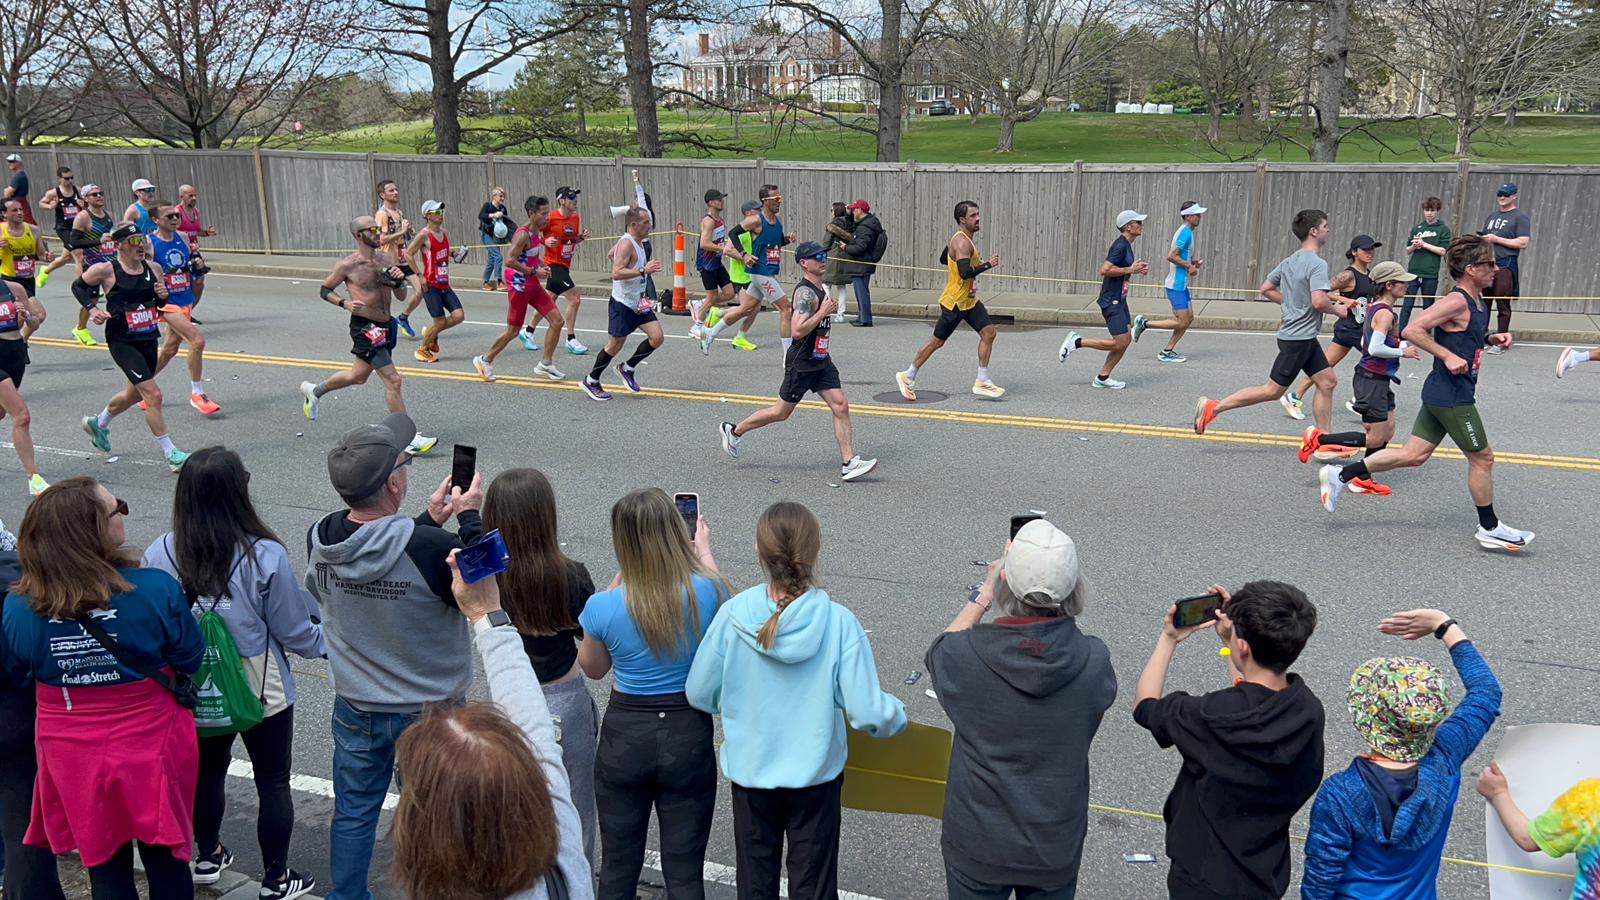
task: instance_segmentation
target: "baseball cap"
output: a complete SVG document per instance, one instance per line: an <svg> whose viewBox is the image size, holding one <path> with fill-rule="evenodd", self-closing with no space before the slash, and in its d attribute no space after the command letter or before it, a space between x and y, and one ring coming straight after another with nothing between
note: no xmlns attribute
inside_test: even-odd
<svg viewBox="0 0 1600 900"><path fill-rule="evenodd" d="M1204 215L1208 209L1197 204L1192 204L1180 211L1180 216L1199 215Z"/></svg>
<svg viewBox="0 0 1600 900"><path fill-rule="evenodd" d="M140 178L133 181L131 187L132 191L150 190L154 190L156 186L150 181L144 178Z"/></svg>
<svg viewBox="0 0 1600 900"><path fill-rule="evenodd" d="M1121 229L1131 222L1143 222L1148 218L1147 214L1140 213L1132 209L1124 210L1117 215L1116 222L1117 228Z"/></svg>
<svg viewBox="0 0 1600 900"><path fill-rule="evenodd" d="M379 423L361 426L346 433L328 453L328 468L331 484L339 495L348 502L373 496L384 484L396 466L398 455L405 450L416 435L416 427L408 414L396 413L388 416Z"/></svg>
<svg viewBox="0 0 1600 900"><path fill-rule="evenodd" d="M1078 553L1072 539L1046 520L1036 519L1023 526L1013 540L1002 565L1002 573L1011 591L1030 605L1037 606L1058 605L1073 593L1081 578Z"/></svg>
<svg viewBox="0 0 1600 900"><path fill-rule="evenodd" d="M724 193L715 189L708 189L704 195L704 202L709 203L713 201L723 199L728 196Z"/></svg>
<svg viewBox="0 0 1600 900"><path fill-rule="evenodd" d="M428 200L422 204L421 213L425 216L436 211L444 211L445 205L442 201L432 200Z"/></svg>
<svg viewBox="0 0 1600 900"><path fill-rule="evenodd" d="M92 183L81 186L80 193L84 195L88 195L96 193L103 193L103 189L99 185Z"/></svg>
<svg viewBox="0 0 1600 900"><path fill-rule="evenodd" d="M1514 196L1518 194L1518 185L1512 182L1508 182L1501 185L1497 192L1497 196Z"/></svg>
<svg viewBox="0 0 1600 900"><path fill-rule="evenodd" d="M6 162L22 162L22 158L17 154L13 153L6 156Z"/></svg>
<svg viewBox="0 0 1600 900"><path fill-rule="evenodd" d="M742 203L740 209L742 214L748 214L761 208L761 203L757 201L752 200Z"/></svg>
<svg viewBox="0 0 1600 900"><path fill-rule="evenodd" d="M1440 671L1427 661L1416 657L1371 658L1357 668L1351 678L1347 694L1347 704L1355 728L1371 749L1384 758L1399 763L1419 762L1432 746L1436 730L1450 713L1448 684Z"/></svg>
<svg viewBox="0 0 1600 900"><path fill-rule="evenodd" d="M555 196L557 200L566 199L571 199L576 200L581 193L580 189L573 188L569 186L562 186L557 189Z"/></svg>
<svg viewBox="0 0 1600 900"><path fill-rule="evenodd" d="M826 258L826 250L822 245L814 241L809 240L799 244L794 251L797 260L809 258L822 260Z"/></svg>
<svg viewBox="0 0 1600 900"><path fill-rule="evenodd" d="M1379 285L1389 282L1409 282L1415 280L1417 276L1408 272L1405 268L1395 261L1387 260L1378 263L1373 267L1368 276L1371 281Z"/></svg>
<svg viewBox="0 0 1600 900"><path fill-rule="evenodd" d="M1346 254L1347 258L1350 258L1356 250L1371 250L1382 247L1382 243L1377 241L1369 235L1363 234L1359 234L1352 239Z"/></svg>
<svg viewBox="0 0 1600 900"><path fill-rule="evenodd" d="M860 210L864 212L870 212L871 208L870 203L864 199L858 199L847 205L847 210Z"/></svg>

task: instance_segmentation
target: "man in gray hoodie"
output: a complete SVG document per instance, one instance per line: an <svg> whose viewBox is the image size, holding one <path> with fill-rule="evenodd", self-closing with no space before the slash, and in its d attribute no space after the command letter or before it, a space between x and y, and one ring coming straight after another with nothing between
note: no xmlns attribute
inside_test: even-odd
<svg viewBox="0 0 1600 900"><path fill-rule="evenodd" d="M390 785L397 739L428 703L464 699L474 677L469 631L452 594L448 554L480 536L481 479L476 476L465 491L446 480L429 498L427 510L413 520L398 514L407 494L408 447L417 429L405 414L391 414L380 423L352 429L327 455L331 483L349 508L324 517L309 530L306 587L321 605L335 697L333 715L335 808L331 828L332 900L371 900L368 877L382 803ZM440 527L455 515L460 536Z"/></svg>
<svg viewBox="0 0 1600 900"><path fill-rule="evenodd" d="M1106 709L1115 701L1116 681L1105 643L1080 631L1075 620L1083 611L1086 593L1074 541L1046 520L1026 523L990 570L985 584L931 646L924 661L940 702L955 727L946 795L942 844L950 900L1009 898L1012 892L1038 900L1071 900L1075 895L1089 806L1088 750ZM981 622L992 603L1002 614L992 623Z"/></svg>

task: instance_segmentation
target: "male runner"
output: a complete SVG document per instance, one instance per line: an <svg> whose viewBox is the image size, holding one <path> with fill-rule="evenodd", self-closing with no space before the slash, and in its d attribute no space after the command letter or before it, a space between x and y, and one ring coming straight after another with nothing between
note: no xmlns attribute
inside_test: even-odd
<svg viewBox="0 0 1600 900"><path fill-rule="evenodd" d="M473 363L483 381L494 382L493 362L511 340L522 336L528 308L532 305L536 314L531 326L535 328L541 319L548 323L542 361L535 366L535 373L551 380L563 380L566 376L553 363L556 342L564 323L556 304L541 282L550 276L549 269L540 263L544 248L540 238L549 217L549 201L543 196L529 196L523 204L528 221L517 229L505 253L504 279L508 294L507 329L495 338L486 354L474 358Z"/></svg>
<svg viewBox="0 0 1600 900"><path fill-rule="evenodd" d="M117 256L117 244L108 236L116 224L107 212L104 190L97 185L91 184L83 188L84 205L73 219L70 240L67 245L78 259L79 281L91 266L109 262ZM89 308L82 308L80 312L77 328L72 331L73 337L85 346L95 346L96 342L88 330ZM90 289L98 292L98 287L92 284Z"/></svg>
<svg viewBox="0 0 1600 900"><path fill-rule="evenodd" d="M10 176L7 184L0 193L0 201L16 199L21 202L24 213L24 221L31 225L36 224L29 200L30 188L30 181L25 169L24 163L20 155L13 153L6 156L6 161Z"/></svg>
<svg viewBox="0 0 1600 900"><path fill-rule="evenodd" d="M1176 352L1176 346L1193 322L1192 299L1189 286L1191 278L1198 275L1204 263L1203 259L1193 257L1195 231L1208 209L1191 200L1186 200L1180 207L1181 224L1175 232L1166 257L1170 269L1164 284L1167 297L1173 310L1173 317L1152 322L1142 315L1134 317L1131 330L1133 342L1137 342L1145 330L1152 327L1173 332L1166 348L1158 353L1157 360L1166 363L1184 363L1186 358Z"/></svg>
<svg viewBox="0 0 1600 900"><path fill-rule="evenodd" d="M1148 274L1149 266L1145 260L1135 258L1131 243L1141 235L1146 215L1133 210L1125 210L1118 214L1116 221L1119 232L1098 271L1103 280L1098 302L1112 339L1083 339L1076 330L1069 332L1058 351L1058 359L1064 363L1072 351L1081 347L1107 351L1107 358L1100 372L1091 383L1094 387L1118 390L1124 389L1127 383L1111 378L1112 371L1123 357L1131 342L1129 313L1127 305L1128 284L1131 274Z"/></svg>
<svg viewBox="0 0 1600 900"><path fill-rule="evenodd" d="M1512 301L1520 297L1520 253L1528 247L1531 240L1531 217L1518 208L1518 185L1507 182L1499 188L1496 195L1497 209L1487 217L1481 234L1494 250L1497 274L1490 291L1497 310L1498 332L1509 334L1512 314ZM1498 355L1510 347L1509 343L1490 346L1487 352Z"/></svg>
<svg viewBox="0 0 1600 900"><path fill-rule="evenodd" d="M557 209L549 213L542 239L545 250L544 261L550 272L546 285L547 292L566 301L564 322L567 330L566 350L573 355L584 355L589 349L576 338L577 317L582 300L581 293L573 281L570 271L577 246L592 236L588 229L583 228L577 206L581 190L562 185L556 192ZM532 334L536 321L526 329Z"/></svg>
<svg viewBox="0 0 1600 900"><path fill-rule="evenodd" d="M977 378L972 389L975 395L992 399L1002 397L1006 391L989 380L988 366L997 331L984 306L977 298L975 280L981 274L997 267L1001 260L996 254L980 264L974 237L981 229L980 210L975 201L963 200L954 207L954 215L958 228L941 254L940 263L947 265L947 282L939 301L942 311L929 341L922 346L908 369L895 375L897 386L905 400L916 401L915 379L919 370L937 350L941 348L962 322L966 322L979 336Z"/></svg>
<svg viewBox="0 0 1600 900"><path fill-rule="evenodd" d="M178 230L188 242L191 253L196 256L200 256L200 238L217 235L214 227L203 226L198 205L197 190L190 184L181 184L178 190L178 202L177 211L179 215ZM206 267L202 265L199 271L194 272L192 278L192 288L195 306L203 299Z"/></svg>
<svg viewBox="0 0 1600 900"><path fill-rule="evenodd" d="M29 361L26 342L20 333L24 324L35 320L42 321L46 313L41 303L16 283L8 281L0 284L0 416L10 416L12 444L24 471L29 475L29 494L36 496L51 487L37 469L31 431L31 414L20 392L20 387ZM8 199L6 206L19 205Z"/></svg>
<svg viewBox="0 0 1600 900"><path fill-rule="evenodd" d="M375 370L384 383L387 407L391 413L405 413L401 375L393 364L392 351L397 342L396 320L389 315L392 300L405 298L408 286L405 274L390 255L377 249L383 241L381 229L374 216L360 216L352 221L350 228L357 245L355 252L341 259L321 286L320 295L323 300L350 312L349 328L355 361L349 370L333 375L319 384L302 381L303 413L309 420L318 418L318 399L330 391L365 383ZM418 434L407 447L407 453L428 453L437 443L437 438ZM336 288L346 285L348 298L338 294Z"/></svg>
<svg viewBox="0 0 1600 900"><path fill-rule="evenodd" d="M646 335L629 359L618 368L627 390L634 393L641 392L635 373L639 364L660 346L665 336L655 313L655 302L645 294L646 277L662 269L660 260L647 260L641 240L648 235L652 221L648 210L632 207L625 218L626 232L610 252L612 289L608 309L608 341L599 354L589 375L580 382L582 389L594 401L608 401L613 396L602 388L600 379L612 360L623 348L626 337L637 329Z"/></svg>
<svg viewBox="0 0 1600 900"><path fill-rule="evenodd" d="M1362 309L1376 296L1378 288L1368 274L1375 260L1375 250L1384 246L1368 235L1362 234L1353 238L1345 255L1349 263L1345 271L1352 277L1354 287L1346 294L1340 294L1338 300L1353 301ZM1335 321L1332 340L1326 352L1326 358L1330 368L1335 368L1351 351L1362 346L1363 327L1359 315ZM1297 388L1280 397L1280 402L1291 419L1304 420L1303 398L1313 385L1312 378L1303 378ZM1353 400L1347 402L1346 407L1352 414L1360 416L1361 412Z"/></svg>
<svg viewBox="0 0 1600 900"><path fill-rule="evenodd" d="M43 273L43 266L48 260L48 251L35 227L25 222L23 202L15 198L3 200L3 215L0 219L0 279L20 286L29 298L36 296L36 275ZM42 317L33 324L35 328L43 321ZM6 295L0 293L0 301Z"/></svg>
<svg viewBox="0 0 1600 900"><path fill-rule="evenodd" d="M1320 210L1308 209L1297 212L1292 221L1292 233L1302 243L1299 250L1279 263L1260 287L1261 296L1282 306L1282 324L1277 334L1278 353L1265 385L1242 389L1219 401L1202 396L1197 403L1193 427L1196 434L1204 434L1207 426L1222 412L1280 399L1302 371L1311 377L1318 390L1313 405L1316 426L1322 432L1330 431L1332 393L1338 382L1336 372L1330 368L1318 337L1326 313L1347 319L1354 307L1329 297L1328 264L1318 255L1330 233L1327 215Z"/></svg>
<svg viewBox="0 0 1600 900"><path fill-rule="evenodd" d="M57 183L40 198L39 208L54 211L53 229L66 250L55 258L40 274L38 287L43 287L50 273L76 259L76 255L70 251L71 244L70 235L72 224L82 206L82 199L75 185L75 175L69 166L59 166L57 170Z"/></svg>
<svg viewBox="0 0 1600 900"><path fill-rule="evenodd" d="M193 272L204 266L203 258L194 253L186 236L177 231L180 221L179 209L170 204L160 204L156 214L157 231L149 237L154 261L159 266L167 288L167 302L159 309L168 327L166 337L158 355L155 368L156 375L177 356L182 343L188 342L187 366L191 384L190 405L206 417L220 412L220 406L208 398L203 375L204 336L191 318L195 300Z"/></svg>
<svg viewBox="0 0 1600 900"><path fill-rule="evenodd" d="M743 235L750 234L748 254L740 261L750 281L738 294L739 306L722 317L701 340L702 351L707 355L717 336L734 323L758 313L763 302L772 302L780 313L779 328L781 344L786 352L791 342L789 305L781 284L777 281L782 255L781 248L795 241L795 235L785 233L781 213L782 197L776 185L764 184L758 191L758 208L746 216L728 232L729 242L736 251L743 245ZM731 343L740 350L754 351L758 346L747 338L748 326Z"/></svg>
<svg viewBox="0 0 1600 900"><path fill-rule="evenodd" d="M155 215L158 204L156 197L156 186L146 178L139 178L132 183L131 188L134 199L126 209L120 221L133 222L138 225L141 232L148 235L156 230Z"/></svg>
<svg viewBox="0 0 1600 900"><path fill-rule="evenodd" d="M465 319L461 301L450 286L449 271L451 248L448 234L443 225L445 206L441 201L428 200L421 207L426 226L406 247L406 257L413 269L421 273L424 284L424 297L432 321L424 332L422 344L414 353L416 360L427 363L437 363L439 349L438 334L460 324Z"/></svg>
<svg viewBox="0 0 1600 900"><path fill-rule="evenodd" d="M705 299L698 303L691 303L692 325L690 332L691 337L700 338L706 328L714 326L713 312L720 319L720 305L732 299L734 292L728 268L724 263L724 247L727 237L727 228L722 218L726 194L715 189L705 191L706 214L701 219L695 264L706 292Z"/></svg>
<svg viewBox="0 0 1600 900"><path fill-rule="evenodd" d="M835 434L842 460L840 480L853 481L873 471L878 465L878 459L862 459L853 451L853 429L839 373L830 355L831 317L838 305L827 294L821 279L826 266L827 250L817 242L807 241L796 247L795 255L804 279L794 288L792 334L794 339L785 356L785 376L778 393L778 402L751 414L738 424L723 422L720 427L722 447L729 456L737 457L741 438L756 429L787 420L807 393L817 393L833 414Z"/></svg>
<svg viewBox="0 0 1600 900"><path fill-rule="evenodd" d="M404 252L406 245L413 239L415 232L411 222L405 217L399 204L400 194L397 184L391 180L386 179L378 182L376 189L379 204L373 218L380 229L381 242L377 250L397 261L403 277L407 282L407 289L411 296L396 321L409 339L417 336L409 321L409 315L422 301L422 284Z"/></svg>
<svg viewBox="0 0 1600 900"><path fill-rule="evenodd" d="M162 410L162 394L155 380L159 340L159 310L169 295L159 269L145 260L147 238L134 222L123 222L105 235L116 251L109 261L92 264L71 286L75 297L89 311L94 322L105 325L105 340L112 359L125 376L129 385L114 395L98 415L83 417L82 427L100 451L111 453L110 426L113 418L143 400L145 420L172 472L179 471L189 455L173 445ZM96 306L102 292L107 305L103 311Z"/></svg>
<svg viewBox="0 0 1600 900"><path fill-rule="evenodd" d="M725 239L720 248L730 283L726 290L732 297L747 294L752 277L749 267L754 264L753 241L761 230L760 217L753 214L762 207L760 202L752 200L740 204L740 232L736 238ZM740 320L739 332L730 342L735 348L747 351L755 351L756 345L747 337L760 311L759 302L755 310ZM723 318L724 312L720 307L713 306L705 313L705 322L700 335L702 353L709 354L710 342L707 337Z"/></svg>
<svg viewBox="0 0 1600 900"><path fill-rule="evenodd" d="M1422 407L1414 423L1411 436L1402 447L1386 449L1343 467L1324 465L1319 474L1321 500L1328 512L1334 512L1343 487L1354 479L1397 468L1422 466L1447 434L1467 459L1468 485L1480 522L1474 538L1485 548L1520 552L1535 536L1533 532L1516 529L1502 522L1495 513L1492 468L1494 459L1482 420L1475 405L1475 390L1485 345L1505 347L1513 341L1510 332L1489 333L1489 308L1482 294L1496 281L1494 246L1479 235L1465 235L1452 240L1445 259L1455 286L1451 292L1415 317L1404 331L1403 337L1435 358L1422 390Z"/></svg>
<svg viewBox="0 0 1600 900"><path fill-rule="evenodd" d="M1592 361L1600 361L1600 348L1596 348L1585 350L1573 347L1567 347L1559 354L1556 367L1556 378L1562 378L1569 371L1582 363Z"/></svg>

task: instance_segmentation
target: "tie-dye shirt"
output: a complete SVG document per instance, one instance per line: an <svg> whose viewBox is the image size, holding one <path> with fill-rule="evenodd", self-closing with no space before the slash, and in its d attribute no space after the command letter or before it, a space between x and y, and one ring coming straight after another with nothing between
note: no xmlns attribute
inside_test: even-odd
<svg viewBox="0 0 1600 900"><path fill-rule="evenodd" d="M1600 777L1581 781L1555 800L1551 807L1528 824L1529 835L1542 850L1552 857L1559 857L1574 852L1577 856L1576 877L1571 900L1600 900Z"/></svg>

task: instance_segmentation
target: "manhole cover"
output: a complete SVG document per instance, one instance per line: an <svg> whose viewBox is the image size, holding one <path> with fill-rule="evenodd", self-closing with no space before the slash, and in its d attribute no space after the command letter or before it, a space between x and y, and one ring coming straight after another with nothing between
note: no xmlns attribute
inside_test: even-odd
<svg viewBox="0 0 1600 900"><path fill-rule="evenodd" d="M937 391L919 390L917 394L918 398L914 403L908 401L897 391L893 391L876 394L872 397L876 402L888 404L896 404L909 406L916 405L925 405L940 402L948 399L948 395Z"/></svg>

